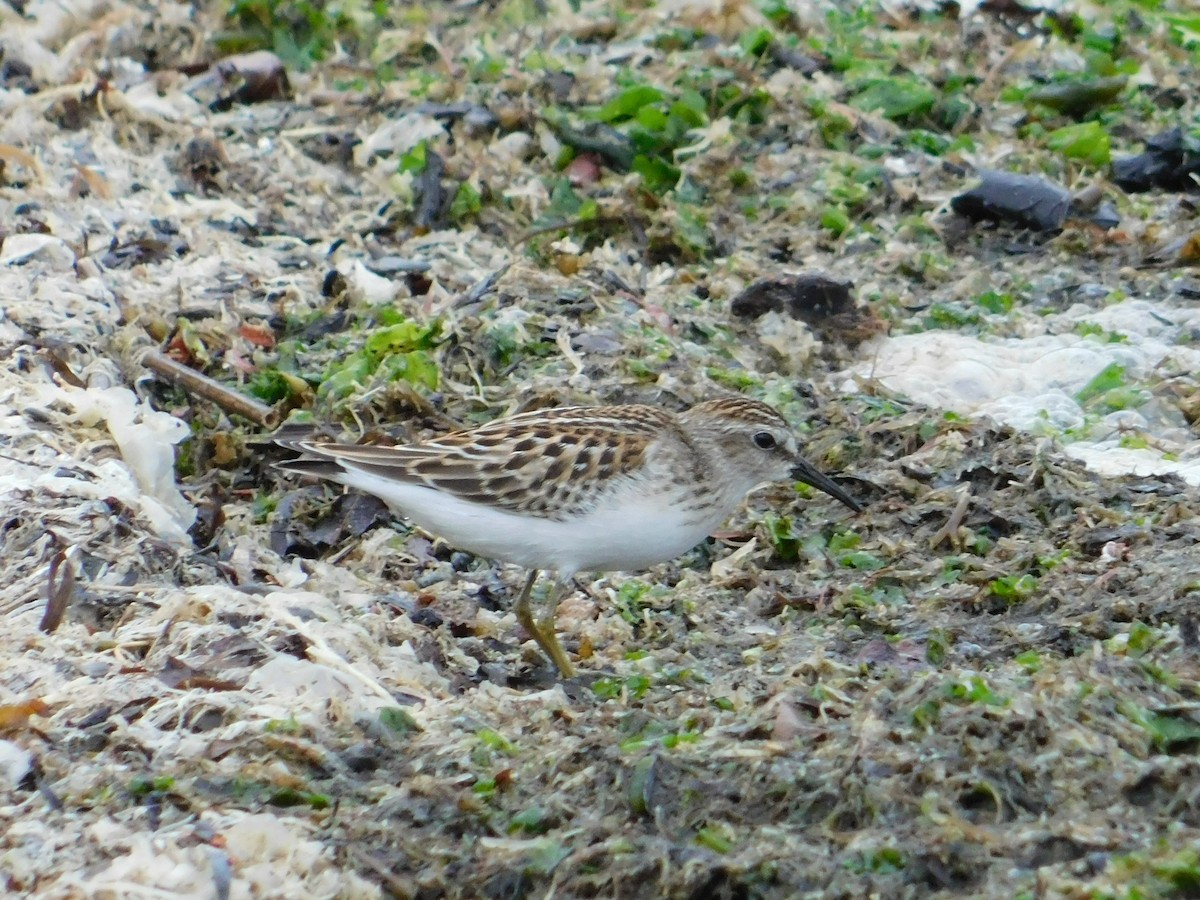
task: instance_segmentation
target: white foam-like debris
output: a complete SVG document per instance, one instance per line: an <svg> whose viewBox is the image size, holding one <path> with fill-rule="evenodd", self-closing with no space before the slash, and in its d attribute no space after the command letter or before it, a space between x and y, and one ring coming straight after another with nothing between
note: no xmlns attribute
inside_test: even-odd
<svg viewBox="0 0 1200 900"><path fill-rule="evenodd" d="M1064 448L1067 454L1083 462L1086 466L1099 474L1107 476L1133 475L1138 476L1158 475L1172 473L1193 484L1200 484L1200 459L1172 460L1149 448L1122 448L1116 440L1098 443L1080 442L1068 445Z"/></svg>
<svg viewBox="0 0 1200 900"><path fill-rule="evenodd" d="M195 520L196 510L179 490L175 480L174 446L189 435L186 424L167 413L154 410L145 404L131 391L122 387L62 387L47 382L37 386L40 401L49 404L57 401L66 405L81 424L92 427L103 423L115 442L122 458L123 466L110 460L97 466L106 487L113 489L111 494L144 514L160 537L171 542L188 543L187 531ZM128 485L123 469L133 476L137 490Z"/></svg>
<svg viewBox="0 0 1200 900"><path fill-rule="evenodd" d="M1191 483L1200 484L1200 445L1177 412L1165 404L1151 403L1090 420L1076 395L1111 364L1123 366L1125 383L1136 385L1200 369L1200 350L1181 341L1200 326L1200 310L1170 308L1137 299L1098 309L1077 306L1045 319L1046 333L1022 338L993 339L945 331L933 331L882 338L864 361L832 378L838 390L855 391L862 380L874 380L888 390L917 402L967 416L984 416L1018 429L1059 436L1068 453L1104 475L1176 473ZM1142 449L1121 446L1120 435L1135 429L1162 446ZM1074 329L1083 322L1097 327L1103 335L1081 335Z"/></svg>
<svg viewBox="0 0 1200 900"><path fill-rule="evenodd" d="M0 265L14 265L23 264L36 258L53 269L68 270L75 264L76 256L67 243L61 239L50 235L32 233L10 235L5 238L0 255Z"/></svg>
<svg viewBox="0 0 1200 900"><path fill-rule="evenodd" d="M443 124L431 115L411 111L395 119L388 119L366 137L354 150L355 164L366 167L375 155L382 152L401 153L411 150L423 141L436 140L445 136L446 132Z"/></svg>
<svg viewBox="0 0 1200 900"><path fill-rule="evenodd" d="M365 879L338 869L328 845L312 835L312 826L304 821L273 814L253 814L210 818L210 825L222 833L227 851L197 842L186 829L172 829L140 833L110 819L97 822L87 829L88 839L111 857L107 865L97 871L74 873L64 879L73 889L66 895L94 897L143 897L206 898L222 893L213 886L221 881L221 871L232 868L232 897L285 896L366 898L380 896L377 888Z"/></svg>
<svg viewBox="0 0 1200 900"><path fill-rule="evenodd" d="M32 756L28 751L14 743L4 740L0 740L0 787L10 790L15 789L29 772L32 766Z"/></svg>
<svg viewBox="0 0 1200 900"><path fill-rule="evenodd" d="M399 283L373 273L359 260L355 260L346 274L352 296L356 299L360 299L371 305L379 305L393 302L399 291Z"/></svg>
<svg viewBox="0 0 1200 900"><path fill-rule="evenodd" d="M183 91L172 91L165 94L160 91L159 86L154 80L148 79L140 83L130 86L124 93L124 101L129 110L145 116L153 116L169 122L184 121L191 121L203 115L205 107Z"/></svg>

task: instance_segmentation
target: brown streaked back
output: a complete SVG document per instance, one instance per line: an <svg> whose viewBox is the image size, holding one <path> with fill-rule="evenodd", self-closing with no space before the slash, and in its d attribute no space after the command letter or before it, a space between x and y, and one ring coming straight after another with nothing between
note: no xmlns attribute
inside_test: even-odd
<svg viewBox="0 0 1200 900"><path fill-rule="evenodd" d="M540 518L563 519L587 509L594 499L616 482L638 472L652 443L664 430L677 430L679 421L673 414L653 407L630 405L592 408L578 407L533 411L413 445L390 447L284 440L280 444L302 454L302 458L277 464L280 468L337 480L338 474L348 469L448 493L461 499Z"/></svg>

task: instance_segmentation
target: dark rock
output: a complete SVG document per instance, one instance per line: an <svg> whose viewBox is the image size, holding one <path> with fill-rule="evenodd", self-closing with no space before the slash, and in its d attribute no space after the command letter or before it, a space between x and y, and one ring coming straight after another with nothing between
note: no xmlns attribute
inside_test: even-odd
<svg viewBox="0 0 1200 900"><path fill-rule="evenodd" d="M952 199L951 206L956 213L976 221L984 219L1009 223L1041 232L1061 230L1072 199L1066 190L1041 178L991 170L979 170L981 184Z"/></svg>

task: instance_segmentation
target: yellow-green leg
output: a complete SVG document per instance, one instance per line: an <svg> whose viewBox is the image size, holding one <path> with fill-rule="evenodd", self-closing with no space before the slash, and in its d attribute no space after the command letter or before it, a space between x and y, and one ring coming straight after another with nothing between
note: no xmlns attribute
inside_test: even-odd
<svg viewBox="0 0 1200 900"><path fill-rule="evenodd" d="M560 581L555 584L551 591L549 611L538 623L533 616L530 602L533 587L538 575L538 570L532 570L514 607L515 616L522 627L531 635L542 650L550 659L564 678L574 677L575 669L557 639L554 624L555 612L563 591L564 583Z"/></svg>

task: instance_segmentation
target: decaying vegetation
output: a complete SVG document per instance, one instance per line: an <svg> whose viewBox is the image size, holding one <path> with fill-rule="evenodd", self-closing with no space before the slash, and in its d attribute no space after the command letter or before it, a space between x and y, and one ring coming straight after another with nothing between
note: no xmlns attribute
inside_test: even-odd
<svg viewBox="0 0 1200 900"><path fill-rule="evenodd" d="M1125 336L1089 324L1088 312L1136 296L1177 324L1195 298L1199 19L1186 2L1066 3L1054 12L990 1L975 9L772 2L325 4L240 0L224 8L72 2L0 10L0 347L0 489L5 499L0 581L0 884L12 895L406 897L1194 896L1200 888L1197 490L1175 475L1101 478L1062 452L1128 409L1150 425L1122 430L1121 447L1194 456L1198 385L1177 358L1105 369L1072 396L1085 417L1076 431L1022 432L915 403L858 370L884 335L936 331L1025 339L1076 307L1081 339L1119 343ZM585 579L559 612L564 639L590 677L557 684L507 611L518 575L408 531L372 501L278 479L261 438L274 418L375 440L411 439L532 405L636 401L682 406L721 390L762 397L794 420L812 459L870 505L860 516L791 489L760 492L713 542L653 571ZM1182 354L1196 339L1183 324L1172 334Z"/></svg>

